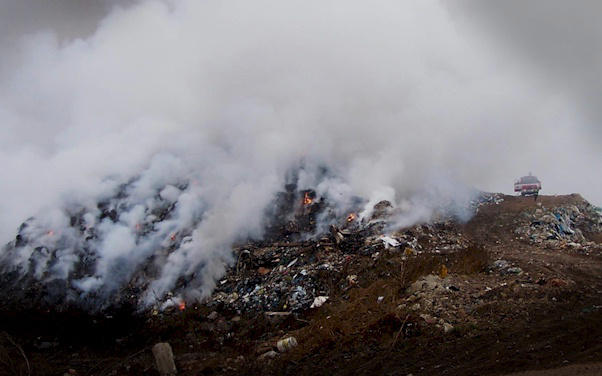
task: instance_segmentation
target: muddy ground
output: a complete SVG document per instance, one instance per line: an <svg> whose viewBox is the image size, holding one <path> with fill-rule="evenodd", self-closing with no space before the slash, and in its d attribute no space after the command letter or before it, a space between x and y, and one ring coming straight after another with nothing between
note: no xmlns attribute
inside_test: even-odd
<svg viewBox="0 0 602 376"><path fill-rule="evenodd" d="M383 252L377 259L370 255L353 255L340 273L326 276L324 281L331 281L329 300L320 307L279 316L267 315L262 312L235 313L224 306L193 305L158 314L152 312L134 313L134 307L124 307L92 316L74 308L60 313L42 306L25 309L2 305L0 320L0 375L158 375L151 349L158 341L171 343L179 375L229 374L246 375L296 374L469 375L504 375L516 372L550 369L598 369L602 356L602 254L599 246L584 248L534 243L517 235L515 230L526 213L541 207L553 208L582 203L580 195L562 196L517 197L505 196L503 202L483 205L469 223L448 225L440 231L467 239L471 245L455 253L437 252L414 255L403 252ZM299 345L283 353L277 352L276 341L290 336L295 336ZM350 275L357 275L357 283L340 289ZM588 241L600 244L601 234L586 234ZM507 263L501 268L497 260L503 260Z"/></svg>

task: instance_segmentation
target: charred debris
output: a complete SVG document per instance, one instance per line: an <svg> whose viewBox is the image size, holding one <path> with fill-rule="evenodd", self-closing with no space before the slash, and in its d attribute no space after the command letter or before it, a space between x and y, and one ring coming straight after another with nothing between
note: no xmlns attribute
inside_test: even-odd
<svg viewBox="0 0 602 376"><path fill-rule="evenodd" d="M289 184L276 197L265 213L264 236L260 239L252 239L232 245L233 262L219 281L212 295L201 302L187 298L186 291L195 281L195 275L180 278L173 290L164 297L157 296L157 305L140 307L141 296L152 280L158 277L161 265L169 254L190 240L193 227L168 234L138 267L133 269L124 261L117 271L113 289L83 293L75 281L95 275L98 233L83 209L68 210L69 223L64 234L58 234L31 218L22 224L14 240L5 246L0 263L0 287L5 309L26 309L35 307L60 311L75 308L96 313L125 309L154 313L182 309L191 305L228 306L238 313L284 311L289 312L307 309L318 299L343 290L356 282L357 276L346 274L347 270L357 257L368 256L376 262L384 254L398 254L407 257L423 252L448 253L467 249L474 246L456 231L454 213L442 210L433 222L397 231L390 228L389 220L396 215L396 209L387 201L380 202L373 207L369 216L360 218L367 201L355 197L348 209L342 211L312 190L299 190L295 184ZM105 221L117 222L127 205L128 184L121 186L116 194L97 203L99 217L94 223ZM152 208L151 220L135 226L139 237L153 234L162 223L169 220L178 204L166 202ZM476 212L480 204L502 200L500 195L481 194L478 199L470 203L469 211ZM73 268L65 268L63 260L69 260Z"/></svg>

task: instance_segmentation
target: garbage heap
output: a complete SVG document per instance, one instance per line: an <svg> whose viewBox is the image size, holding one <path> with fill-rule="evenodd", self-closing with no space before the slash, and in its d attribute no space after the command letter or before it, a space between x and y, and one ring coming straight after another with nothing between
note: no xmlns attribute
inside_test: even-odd
<svg viewBox="0 0 602 376"><path fill-rule="evenodd" d="M449 254L469 248L473 244L459 232L454 220L443 218L428 224L422 224L390 233L387 229L387 218L391 214L390 203L383 201L375 205L374 213L369 221L358 223L352 220L340 227L331 225L328 233L317 239L297 242L251 243L237 246L234 250L236 261L218 283L214 293L203 303L209 308L220 311L229 311L239 315L261 312L271 315L282 315L320 306L333 295L344 295L349 289L362 285L363 277L358 270L375 270L374 265L391 257L410 258L422 253Z"/></svg>
<svg viewBox="0 0 602 376"><path fill-rule="evenodd" d="M592 239L592 234L599 234L602 230L602 212L596 207L581 199L577 204L566 205L549 208L539 203L536 208L525 212L519 226L515 231L519 238L527 240L532 243L540 244L553 248L564 248L568 247L573 249L590 250L600 247Z"/></svg>
<svg viewBox="0 0 602 376"><path fill-rule="evenodd" d="M477 213L479 212L479 208L484 205L498 205L504 202L503 194L499 193L494 193L480 192L476 199L471 200L470 204L470 208L472 212Z"/></svg>
<svg viewBox="0 0 602 376"><path fill-rule="evenodd" d="M184 224L177 222L178 210L185 206L157 196L147 207L129 205L136 186L135 180L119 188L114 195L100 201L88 212L79 204L64 208L66 221L60 231L49 230L43 220L31 217L20 228L14 240L4 246L0 255L0 296L7 307L66 310L74 306L93 312L111 312L112 308L135 307L160 311L168 307L185 307L185 303L197 302L198 296L187 296L187 291L196 289L202 283L190 276L180 277L171 292L157 297L156 304L149 307L140 305L150 283L161 275L161 268L171 254L187 244L195 227L203 219L201 214ZM466 248L468 242L454 230L456 208L441 208L441 214L428 225L419 225L394 233L393 223L400 210L387 201L381 201L360 219L360 214L367 206L367 200L355 198L343 209L309 189L301 190L294 184L288 184L265 210L264 237L233 246L233 262L213 293L208 304L229 306L236 312L303 310L311 306L317 298L325 299L332 291L348 288L356 283L357 276L347 272L348 265L361 257L378 261L384 252L415 254L428 251L443 253ZM93 290L86 294L78 283L96 276L102 253L100 249L106 238L100 230L101 226L125 229L136 250L146 255L130 265L117 256L106 269L113 271L110 290ZM130 213L140 208L141 221L126 221ZM491 198L481 198L474 205L490 202ZM177 189L185 191L188 185L180 185Z"/></svg>

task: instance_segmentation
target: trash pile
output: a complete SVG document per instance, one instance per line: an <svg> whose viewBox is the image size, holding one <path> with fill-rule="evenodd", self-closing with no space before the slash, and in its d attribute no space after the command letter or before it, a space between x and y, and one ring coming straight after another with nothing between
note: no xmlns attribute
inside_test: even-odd
<svg viewBox="0 0 602 376"><path fill-rule="evenodd" d="M418 225L404 231L397 235L402 239L406 240L417 253L424 252L430 252L443 254L467 249L472 243L460 233L456 229L454 222L449 220L441 220L430 224Z"/></svg>
<svg viewBox="0 0 602 376"><path fill-rule="evenodd" d="M218 282L207 304L231 307L235 312L272 311L297 311L308 309L318 297L328 297L333 288L344 290L358 278L345 273L346 267L355 259L361 257L377 260L383 252L404 252L408 255L425 252L446 253L468 248L469 243L453 228L458 219L453 208L442 208L432 222L396 231L391 227L401 210L387 201L377 202L365 217L360 218L360 212L366 209L366 201L355 197L349 207L343 210L311 190L299 190L295 184L288 184L266 210L263 239L248 239L247 243L234 245L225 276ZM132 196L136 196L138 180L134 180L87 211L76 206L65 213L69 223L57 232L36 218L31 218L22 225L15 239L5 246L1 262L0 286L9 301L28 301L35 306L38 300L55 307L76 303L86 309L103 310L115 306L139 304L151 289L152 281L160 277L162 267L174 253L182 252L192 240L193 229L203 218L195 218L183 225L179 219L186 208L168 197L186 193L193 185L169 186L147 203L147 207L131 204ZM179 278L172 290L156 297L153 311L185 303L187 288L196 288L202 279L191 276ZM114 248L113 240L118 244L129 244L131 253L138 255L131 265L121 256L105 250ZM497 194L482 194L476 206L502 200ZM104 280L111 281L109 290L96 289ZM461 209L474 212L474 206ZM19 288L15 287L14 280L19 280ZM99 275L99 270L107 273Z"/></svg>
<svg viewBox="0 0 602 376"><path fill-rule="evenodd" d="M317 241L274 243L267 246L248 244L236 250L237 260L217 286L215 291L205 303L209 307L213 307L233 311L239 314L257 312L296 312L318 307L325 303L330 295L343 293L358 284L358 276L350 271L350 264L377 262L385 253L389 256L399 254L405 258L424 253L445 254L467 249L472 243L456 230L451 221L444 221L426 225L418 225L387 235L382 234L381 219L363 226L357 226L346 229L340 229L333 225L330 229L330 234Z"/></svg>
<svg viewBox="0 0 602 376"><path fill-rule="evenodd" d="M399 254L405 257L425 253L445 255L470 248L472 243L459 232L457 223L466 221L484 205L497 205L505 201L502 194L480 192L472 202L440 208L429 222L402 229L392 228L401 210L387 201L378 202L368 211L365 200L353 198L353 205L344 211L312 190L298 190L296 184L288 184L284 191L277 194L272 205L266 208L263 239L251 239L233 246L231 258L224 262L226 273L217 283L211 295L201 302L207 306L228 309L238 314L256 312L299 312L325 302L334 292L343 293L357 282L359 276L348 272L349 265L355 262L376 262L385 254ZM136 186L135 182L122 187L116 195L98 203L94 212L95 218L81 210L71 214L69 227L60 234L47 230L33 218L24 223L14 241L5 246L5 261L22 254L28 269L18 269L9 262L4 262L0 283L7 301L20 302L27 299L34 306L38 300L55 307L75 303L89 310L100 310L123 305L138 306L153 280L159 278L161 268L173 254L187 248L197 218L181 228L175 225L184 207L162 197L170 196L165 192L154 198L148 209L128 204ZM99 281L97 273L101 250L108 247L107 241L98 234L104 228L129 234L137 251L142 255L131 270L109 278L114 287L109 294L100 290L82 295L82 289L88 282L93 285ZM539 229L537 223L554 224L554 234L571 235L570 241L581 242L583 237L575 225L585 223L578 209L560 212L563 216L555 217L540 209L544 222L530 221L527 229L531 237ZM187 296L187 291L203 281L199 274L179 278L171 291L157 297L151 309L157 311L198 301L199 294ZM107 271L121 270L127 263L119 263L119 256L105 261ZM60 278L42 271L54 271L63 259L70 261ZM140 221L123 222L138 211ZM186 185L169 188L180 193L190 188ZM549 239L547 228L541 231ZM14 283L19 280L19 289Z"/></svg>
<svg viewBox="0 0 602 376"><path fill-rule="evenodd" d="M342 234L343 238L338 245L333 238L324 238L317 242L293 243L279 243L265 247L255 247L250 245L237 251L237 262L229 270L226 276L218 284L215 291L205 304L210 307L219 306L241 313L262 311L267 312L299 311L322 305L334 287L342 291L354 285L357 280L357 276L345 274L347 267L355 258L369 256L376 259L386 248L400 250L402 245L407 243L388 237L371 236L360 242L356 238L358 233L347 231L341 232L335 230L337 234Z"/></svg>
<svg viewBox="0 0 602 376"><path fill-rule="evenodd" d="M295 311L308 308L317 296L328 295L328 289L323 282L327 275L336 275L341 272L345 259L344 255L331 251L327 242L307 245L296 244L253 249L249 247L238 251L238 261L230 270L226 277L221 280L206 305L210 307L218 305L227 307L234 310L238 313L258 311Z"/></svg>
<svg viewBox="0 0 602 376"><path fill-rule="evenodd" d="M599 209L584 201L577 204L548 208L539 203L536 208L525 213L520 226L514 231L522 239L527 239L532 243L542 244L547 246L564 248L568 247L576 249L596 247L596 243L588 239L588 234L594 234L602 232L602 214Z"/></svg>
<svg viewBox="0 0 602 376"><path fill-rule="evenodd" d="M498 205L504 201L503 194L499 193L491 193L481 192L478 196L478 198L470 201L470 205L469 206L471 210L475 213L479 213L479 208L484 205L492 205L490 204Z"/></svg>

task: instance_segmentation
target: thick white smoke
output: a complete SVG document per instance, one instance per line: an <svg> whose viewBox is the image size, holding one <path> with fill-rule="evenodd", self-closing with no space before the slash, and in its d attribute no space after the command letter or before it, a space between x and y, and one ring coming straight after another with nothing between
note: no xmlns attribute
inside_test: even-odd
<svg viewBox="0 0 602 376"><path fill-rule="evenodd" d="M199 297L211 290L230 258L229 248L234 241L261 234L264 209L284 185L290 169L305 166L298 183L343 204L356 195L374 203L387 198L410 212L399 225L428 219L433 208L467 195L468 187L507 191L501 184L534 168L562 182L553 172L591 155L586 151L546 158L559 147L579 145L580 133L569 126L574 119L570 102L545 90L517 64L503 59L487 41L462 31L439 2L357 1L249 1L145 0L124 8L113 8L93 31L76 38L55 33L52 28L12 38L2 47L8 57L2 65L0 95L0 242L12 241L20 224L34 214L41 228L30 228L42 243L60 239L62 262L54 263L48 278L64 278L82 258L77 237L67 233L69 218L56 208L76 208L85 214L83 227L95 228L97 261L90 276L75 278L74 287L85 293L115 288L130 277L143 260L154 257L160 269L146 291L146 303L164 295L183 277L197 280ZM126 199L119 202L121 215L115 220L104 219L96 204L117 194L121 184L133 179ZM140 235L141 227L156 221L154 209L175 204L173 216L156 225L152 236ZM175 252L159 256L156 250L168 248L172 235L186 238ZM37 244L23 249L18 265L27 265ZM44 257L35 261L38 275L46 273ZM320 168L328 168L328 178L318 178Z"/></svg>

